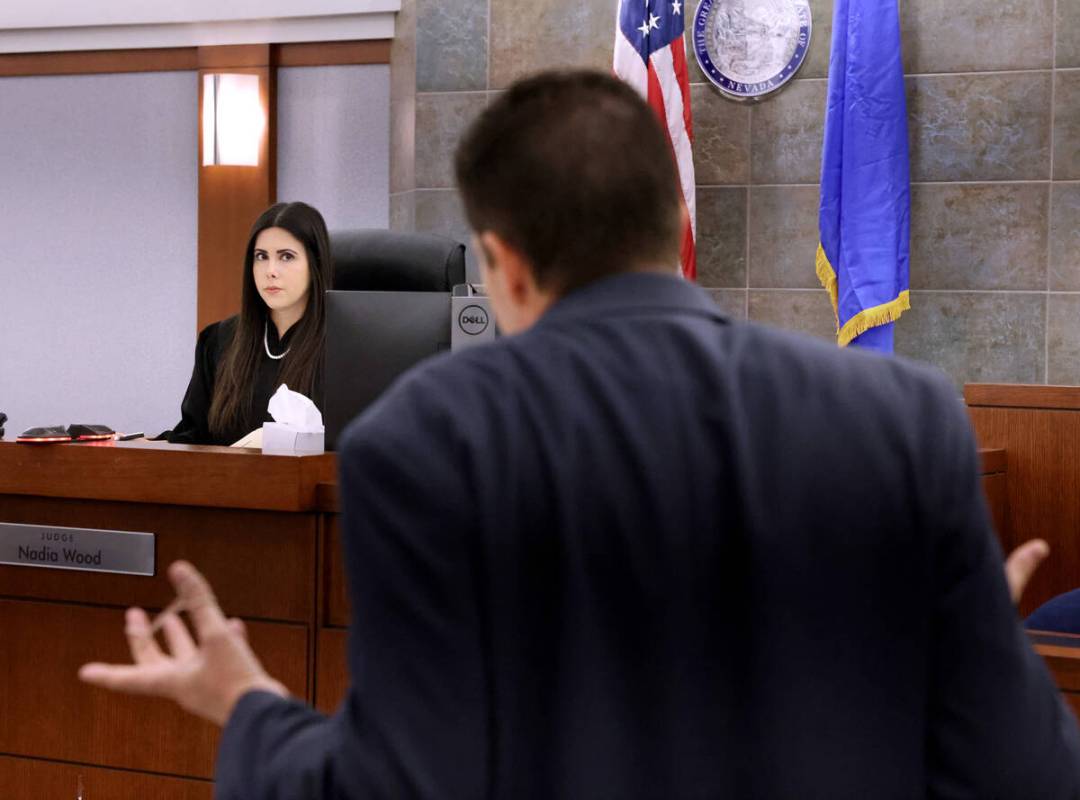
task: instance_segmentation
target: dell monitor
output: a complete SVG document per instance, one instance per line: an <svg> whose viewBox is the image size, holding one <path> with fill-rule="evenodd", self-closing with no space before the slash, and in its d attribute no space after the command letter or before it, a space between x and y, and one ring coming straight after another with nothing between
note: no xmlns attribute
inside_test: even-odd
<svg viewBox="0 0 1080 800"><path fill-rule="evenodd" d="M341 433L351 420L373 402L398 376L423 359L450 348L451 294L438 292L327 291L326 296L326 337L324 377L324 416L327 449L336 450Z"/></svg>

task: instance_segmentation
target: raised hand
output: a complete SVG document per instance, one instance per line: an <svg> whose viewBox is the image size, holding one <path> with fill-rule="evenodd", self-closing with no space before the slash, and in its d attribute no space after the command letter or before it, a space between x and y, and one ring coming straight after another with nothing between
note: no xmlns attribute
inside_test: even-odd
<svg viewBox="0 0 1080 800"><path fill-rule="evenodd" d="M169 576L176 589L179 603L189 614L197 639L193 639L187 627L176 613L167 610L160 618L168 652L159 647L146 612L137 608L127 610L125 631L134 663L129 665L86 664L78 671L81 680L110 690L170 698L186 710L219 725L224 725L240 697L252 689L288 696L286 688L267 674L247 642L242 623L238 620L226 620L207 581L191 564L180 560L169 567Z"/></svg>

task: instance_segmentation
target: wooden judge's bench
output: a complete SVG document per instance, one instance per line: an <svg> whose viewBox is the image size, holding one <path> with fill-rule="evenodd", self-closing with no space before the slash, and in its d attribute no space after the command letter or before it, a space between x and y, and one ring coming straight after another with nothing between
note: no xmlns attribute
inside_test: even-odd
<svg viewBox="0 0 1080 800"><path fill-rule="evenodd" d="M1005 553L1029 539L1042 538L1050 544L1051 554L1030 582L1019 606L1024 617L1051 598L1080 587L1080 386L1058 386L972 384L965 387L964 395L979 446L1004 450L1007 479L1002 522L997 527ZM1080 715L1080 636L1031 634L1037 650L1045 658L1059 688L1073 709Z"/></svg>
<svg viewBox="0 0 1080 800"><path fill-rule="evenodd" d="M269 671L295 694L330 712L346 690L345 640L348 611L337 540L334 456L267 456L251 451L144 443L28 445L0 441L0 522L154 533L156 538L156 576L146 577L21 566L0 566L0 800L75 798L81 780L84 800L211 800L217 729L182 712L170 702L113 694L79 683L76 669L86 661L130 662L123 630L123 610L132 604L159 611L174 598L164 570L176 558L192 560L210 580L226 613L245 619L252 644Z"/></svg>
<svg viewBox="0 0 1080 800"><path fill-rule="evenodd" d="M0 565L0 800L75 798L81 781L84 800L211 800L217 729L185 714L170 702L112 694L79 683L75 672L86 661L129 662L122 611L133 604L157 612L174 598L163 570L175 559L189 559L209 577L226 612L246 620L250 640L268 670L298 696L331 712L348 687L345 648L348 609L337 528L337 493L334 456L265 456L256 451L137 442L96 445L26 445L0 441L0 523L154 533L156 574L150 577ZM1049 597L1080 585L1080 388L971 386L965 394L982 451L982 479L996 527L1006 549L1036 535L1050 540L1054 553L1033 582L1022 607L1025 612ZM1068 700L1080 711L1080 640L1058 637L1038 643Z"/></svg>

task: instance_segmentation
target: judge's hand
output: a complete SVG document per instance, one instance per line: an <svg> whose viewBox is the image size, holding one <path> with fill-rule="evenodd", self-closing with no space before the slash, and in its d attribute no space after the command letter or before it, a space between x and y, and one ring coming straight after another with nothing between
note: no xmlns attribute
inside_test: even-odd
<svg viewBox="0 0 1080 800"><path fill-rule="evenodd" d="M1035 539L1027 542L1012 551L1006 560L1005 567L1006 577L1013 603L1018 604L1029 580L1037 568L1049 554L1049 547L1046 542L1040 539Z"/></svg>
<svg viewBox="0 0 1080 800"><path fill-rule="evenodd" d="M248 644L241 621L225 618L206 580L190 563L180 561L170 565L169 575L184 609L188 611L199 642L194 641L179 615L168 613L163 620L163 631L169 652L164 652L155 640L148 617L142 609L129 609L126 616L126 633L134 662L130 665L85 664L79 671L80 680L112 690L170 698L186 710L219 725L224 725L242 694L256 689L289 696L284 686L267 675Z"/></svg>

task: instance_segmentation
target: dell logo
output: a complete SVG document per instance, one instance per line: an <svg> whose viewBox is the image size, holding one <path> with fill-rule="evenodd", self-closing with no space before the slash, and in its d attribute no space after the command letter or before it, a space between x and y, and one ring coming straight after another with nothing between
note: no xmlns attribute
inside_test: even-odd
<svg viewBox="0 0 1080 800"><path fill-rule="evenodd" d="M475 305L468 305L460 312L458 320L459 326L467 335L478 335L484 332L488 328L489 322L488 312L482 307Z"/></svg>

